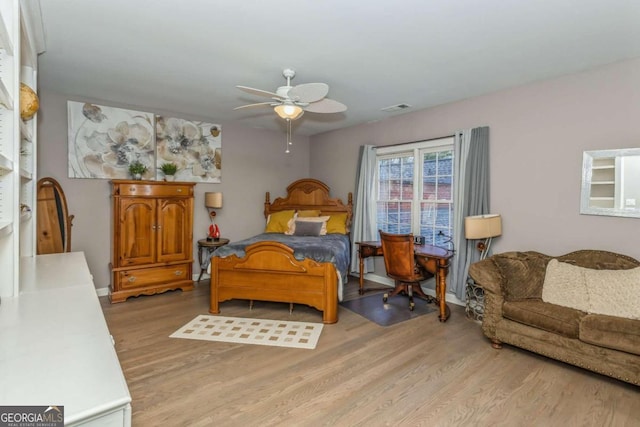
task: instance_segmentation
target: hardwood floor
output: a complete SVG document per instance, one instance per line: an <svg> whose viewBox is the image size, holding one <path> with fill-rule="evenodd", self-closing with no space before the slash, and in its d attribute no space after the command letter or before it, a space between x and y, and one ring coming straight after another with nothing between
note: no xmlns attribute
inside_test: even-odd
<svg viewBox="0 0 640 427"><path fill-rule="evenodd" d="M208 313L208 281L204 280L191 292L174 291L159 295L130 298L124 303L111 305L105 296L101 302L133 400L133 426L454 426L636 426L640 424L640 388L508 346L495 351L484 337L478 324L466 318L462 307L451 305L451 318L445 323L439 323L435 312L389 327L381 327L341 307L337 324L325 325L316 350L310 350L173 339L168 336L197 315ZM221 304L222 315L231 316L321 322L321 314L310 307L296 306L290 317L287 304L257 302L251 312L246 301L230 301ZM351 278L346 288L348 298L357 297L357 279Z"/></svg>

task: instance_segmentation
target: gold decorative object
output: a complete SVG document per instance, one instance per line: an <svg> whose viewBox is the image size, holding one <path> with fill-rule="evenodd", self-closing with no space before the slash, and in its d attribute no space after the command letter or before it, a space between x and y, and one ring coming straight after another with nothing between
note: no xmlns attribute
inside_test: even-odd
<svg viewBox="0 0 640 427"><path fill-rule="evenodd" d="M23 83L20 83L20 115L22 119L26 121L31 119L35 115L39 108L39 100L37 94L30 87Z"/></svg>

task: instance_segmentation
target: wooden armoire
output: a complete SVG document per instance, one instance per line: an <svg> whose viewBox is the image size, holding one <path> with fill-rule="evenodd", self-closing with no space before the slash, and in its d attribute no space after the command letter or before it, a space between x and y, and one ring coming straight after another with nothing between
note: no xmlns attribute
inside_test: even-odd
<svg viewBox="0 0 640 427"><path fill-rule="evenodd" d="M112 281L110 289L110 302L124 302L129 296L149 295L175 289L190 290L194 287L192 277L193 249L193 201L194 183L127 180L112 180L112 257L111 261Z"/></svg>

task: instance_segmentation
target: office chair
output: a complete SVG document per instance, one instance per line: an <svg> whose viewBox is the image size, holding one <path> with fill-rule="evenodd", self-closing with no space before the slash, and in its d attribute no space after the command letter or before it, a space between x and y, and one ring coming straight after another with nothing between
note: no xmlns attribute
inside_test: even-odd
<svg viewBox="0 0 640 427"><path fill-rule="evenodd" d="M390 293L385 293L383 297L383 302L387 302L388 298L392 297L401 293L409 296L409 309L413 312L415 305L413 299L414 294L430 303L436 301L433 297L426 295L420 287L420 281L426 280L434 276L415 263L414 252L414 240L412 234L390 234L379 230L383 255L387 276L395 280L395 289Z"/></svg>

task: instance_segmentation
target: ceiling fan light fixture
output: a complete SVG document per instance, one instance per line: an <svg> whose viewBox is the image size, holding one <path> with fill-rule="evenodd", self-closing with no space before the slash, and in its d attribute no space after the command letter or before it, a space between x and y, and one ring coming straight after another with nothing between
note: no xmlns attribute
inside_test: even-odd
<svg viewBox="0 0 640 427"><path fill-rule="evenodd" d="M301 107L296 105L290 104L281 104L274 107L275 112L283 119L295 120L299 118L303 115L304 111Z"/></svg>

